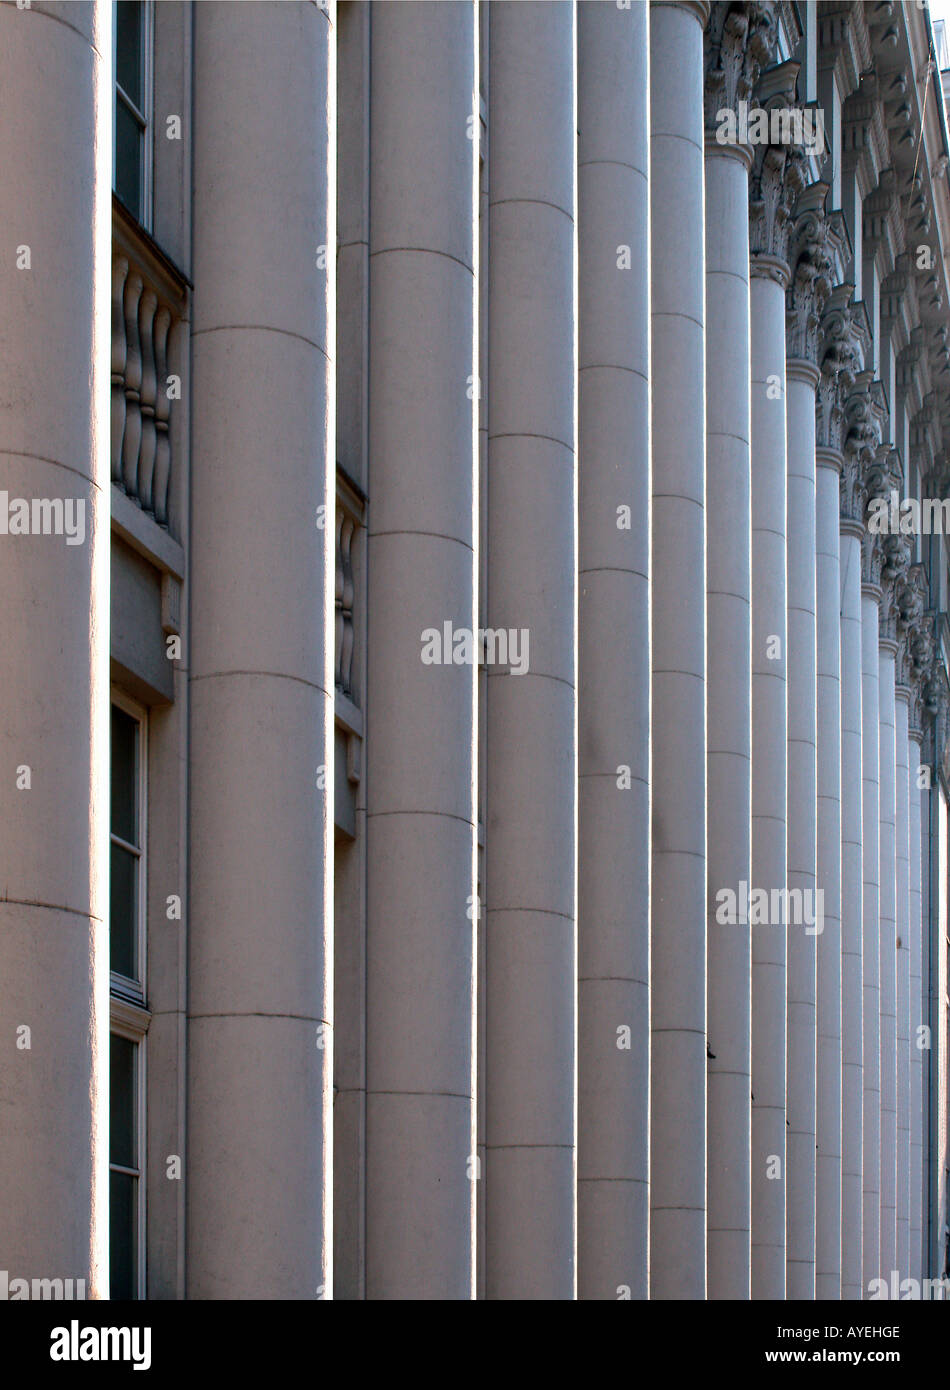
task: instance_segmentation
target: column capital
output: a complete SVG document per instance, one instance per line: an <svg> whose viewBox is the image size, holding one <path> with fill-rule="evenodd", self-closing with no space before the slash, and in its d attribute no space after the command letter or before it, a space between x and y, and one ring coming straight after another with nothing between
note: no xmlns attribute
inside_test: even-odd
<svg viewBox="0 0 950 1390"><path fill-rule="evenodd" d="M747 105L762 69L770 62L777 42L778 28L775 7L764 0L731 0L714 6L704 32L704 98L706 145L742 159L748 169L752 163L752 149L749 142L723 138L724 126L737 130L741 108Z"/></svg>
<svg viewBox="0 0 950 1390"><path fill-rule="evenodd" d="M829 185L820 180L804 188L797 201L789 243L790 278L786 294L786 315L789 358L803 361L818 367L822 345L821 318L834 286L835 275L848 242L844 218L840 212L825 210Z"/></svg>
<svg viewBox="0 0 950 1390"><path fill-rule="evenodd" d="M828 450L840 455L844 447L844 401L854 386L863 362L867 321L863 310L852 302L853 286L843 283L832 290L819 326L818 358L821 372L816 402L816 440L819 450Z"/></svg>
<svg viewBox="0 0 950 1390"><path fill-rule="evenodd" d="M901 627L901 587L906 578L909 562L910 547L907 537L897 535L882 536L881 604L879 633L881 645L897 655L904 642Z"/></svg>
<svg viewBox="0 0 950 1390"><path fill-rule="evenodd" d="M796 100L799 64L786 62L767 70L758 84L756 113L764 130L765 140L754 143L750 182L750 240L751 274L771 278L786 288L789 275L789 240L792 228L792 209L805 184L805 147L794 139L795 122L790 118L801 110ZM773 133L782 133L783 139L773 143ZM804 127L799 119L799 132Z"/></svg>
<svg viewBox="0 0 950 1390"><path fill-rule="evenodd" d="M861 371L855 379L854 386L846 399L843 412L844 456L840 493L842 519L854 525L864 526L868 503L875 496L889 494L890 472L886 465L886 455L882 458L882 434L887 412L881 383L873 380L871 371Z"/></svg>

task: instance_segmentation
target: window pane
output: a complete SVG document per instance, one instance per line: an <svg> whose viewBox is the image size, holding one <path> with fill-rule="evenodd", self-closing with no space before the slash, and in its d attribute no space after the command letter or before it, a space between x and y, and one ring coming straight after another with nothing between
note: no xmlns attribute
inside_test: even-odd
<svg viewBox="0 0 950 1390"><path fill-rule="evenodd" d="M140 111L142 108L142 77L143 55L142 32L142 5L139 0L118 0L116 16L116 80Z"/></svg>
<svg viewBox="0 0 950 1390"><path fill-rule="evenodd" d="M110 1299L134 1299L137 1295L136 1262L137 1199L138 1179L126 1174L110 1172Z"/></svg>
<svg viewBox="0 0 950 1390"><path fill-rule="evenodd" d="M136 1138L136 1079L137 1045L129 1040L113 1034L110 1038L110 1162L127 1167L137 1167Z"/></svg>
<svg viewBox="0 0 950 1390"><path fill-rule="evenodd" d="M138 791L137 778L138 722L113 704L112 708L111 761L111 831L130 843L138 845L137 835Z"/></svg>
<svg viewBox="0 0 950 1390"><path fill-rule="evenodd" d="M114 842L111 846L110 864L110 970L134 980L138 978L137 948L137 884L139 864L138 858Z"/></svg>
<svg viewBox="0 0 950 1390"><path fill-rule="evenodd" d="M144 143L140 127L137 120L118 96L116 102L115 193L136 218L142 218L142 166Z"/></svg>

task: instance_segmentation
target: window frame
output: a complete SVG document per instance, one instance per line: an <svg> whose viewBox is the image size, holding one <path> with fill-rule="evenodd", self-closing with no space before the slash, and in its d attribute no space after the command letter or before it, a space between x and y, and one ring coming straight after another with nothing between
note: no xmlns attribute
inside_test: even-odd
<svg viewBox="0 0 950 1390"><path fill-rule="evenodd" d="M113 150L112 191L126 209L146 232L152 232L154 110L154 0L140 0L142 7L142 88L144 109L140 109L120 85L117 74L117 0L112 1L112 146ZM140 208L129 209L116 191L117 155L116 109L120 99L140 126L142 134L142 160Z"/></svg>
<svg viewBox="0 0 950 1390"><path fill-rule="evenodd" d="M143 1300L147 1297L147 1162L147 1034L151 1016L147 1007L148 829L148 709L115 686L111 687L109 702L135 721L138 729L135 777L137 797L137 845L133 845L113 833L110 822L110 847L116 843L137 855L138 871L136 886L136 947L138 978L133 979L110 970L110 1034L122 1037L135 1046L135 1077L133 1099L135 1107L135 1168L113 1163L110 1152L109 1169L133 1176L136 1182L135 1275L136 1299ZM111 1115L111 1074L109 1091Z"/></svg>
<svg viewBox="0 0 950 1390"><path fill-rule="evenodd" d="M138 977L125 976L110 970L110 992L144 1009L147 996L147 968L148 802L148 710L114 686L111 691L111 702L137 723L138 729L136 778L137 792L138 846L124 840L110 829L110 848L115 843L137 857L138 867L136 902L135 948L138 970Z"/></svg>

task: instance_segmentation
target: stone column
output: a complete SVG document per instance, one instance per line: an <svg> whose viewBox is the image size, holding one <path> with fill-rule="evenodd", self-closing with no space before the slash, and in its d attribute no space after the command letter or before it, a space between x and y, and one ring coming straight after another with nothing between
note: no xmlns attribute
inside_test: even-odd
<svg viewBox="0 0 950 1390"><path fill-rule="evenodd" d="M653 3L650 24L652 377L652 770L651 1027L651 1297L663 1299L702 1299L706 1291L706 1024L705 453L705 317L703 139L703 26L710 10L706 3Z"/></svg>
<svg viewBox="0 0 950 1390"><path fill-rule="evenodd" d="M649 767L650 673L642 654L649 650L650 481L649 476L649 6L624 10L586 0L577 9L578 113L579 447L586 466L579 476L578 903L578 1297L615 1299L624 1287L634 1299L648 1295L649 1213L649 948L650 812Z"/></svg>
<svg viewBox="0 0 950 1390"><path fill-rule="evenodd" d="M332 932L333 528L334 466L333 279L335 222L333 203L335 45L332 14L310 4L267 5L202 5L195 10L195 97L191 595L191 804L189 968L188 1296L192 1298L316 1298L331 1293L331 1232Z"/></svg>
<svg viewBox="0 0 950 1390"><path fill-rule="evenodd" d="M910 1275L910 1118L911 1088L910 1027L910 946L909 937L910 907L908 737L910 691L904 681L906 649L903 643L898 658L899 683L896 692L896 744L897 912L896 919L897 941L897 1197L896 1206L897 1240L895 1266L904 1278Z"/></svg>
<svg viewBox="0 0 950 1390"><path fill-rule="evenodd" d="M0 1095L0 1261L13 1277L83 1279L86 1297L108 1297L109 757L110 374L112 6L96 2L0 8L0 150L6 171L0 409L4 534L0 535L0 590L4 598L0 661L4 753L0 776L0 1012L4 1051ZM30 506L30 533L7 533L8 510L21 498ZM38 527L37 502L47 503L46 532Z"/></svg>
<svg viewBox="0 0 950 1390"><path fill-rule="evenodd" d="M842 1038L841 1299L854 1300L862 1298L863 1258L863 847L862 737L863 725L861 560L863 530L860 467L854 454L845 450L841 492L841 846L841 1026Z"/></svg>
<svg viewBox="0 0 950 1390"><path fill-rule="evenodd" d="M909 732L908 754L910 881L909 933L910 951L909 1051L911 1076L910 1117L910 1211L909 1224L910 1258L908 1277L922 1277L922 1177L925 1158L923 1120L924 1094L924 1051L919 1045L920 1034L922 989L921 972L921 875L922 869L921 800L926 794L918 786L918 771L923 763L922 705L919 690L915 683Z"/></svg>
<svg viewBox="0 0 950 1390"><path fill-rule="evenodd" d="M896 1264L897 1102L896 1013L896 886L897 862L896 817L896 753L895 664L897 651L894 582L890 562L890 536L885 543L886 560L882 588L879 647L880 773L879 966L880 970L881 1164L880 1272L887 1280Z"/></svg>
<svg viewBox="0 0 950 1390"><path fill-rule="evenodd" d="M842 889L842 802L847 793L842 781L843 721L849 718L846 704L850 691L844 688L842 637L843 588L841 506L845 464L843 451L843 397L853 384L856 347L850 310L851 285L840 285L833 290L821 322L820 375L816 405L817 787L817 882L823 893L824 929L817 942L816 1141L816 1298L830 1300L841 1298L842 1214L842 1109L844 1038L842 1012L842 917L845 906ZM849 757L858 760L857 783L860 779L860 739L851 727ZM851 600L859 615L860 594ZM858 999L857 1034L860 1041L860 1008ZM848 619L859 641L860 627ZM858 892L860 908L860 871L858 867ZM842 259L848 254L839 246ZM858 645L856 667L860 666Z"/></svg>
<svg viewBox="0 0 950 1390"><path fill-rule="evenodd" d="M790 257L791 275L787 295L787 554L788 692L787 879L791 902L797 895L802 905L788 923L787 1034L787 1298L812 1300L815 1296L816 1188L817 956L825 923L823 909L818 912L818 802L816 416L820 318L832 288L832 277L844 243L843 229L824 214L827 185L819 182L804 190L798 199ZM837 542L837 508L834 529Z"/></svg>
<svg viewBox="0 0 950 1390"><path fill-rule="evenodd" d="M786 501L786 355L785 290L790 276L787 262L790 210L802 186L800 159L789 147L755 146L750 192L751 317L752 719L752 886L769 894L787 887ZM786 1289L786 923L774 921L770 911L767 922L752 924L752 1297L759 1299L783 1299ZM764 75L756 98L767 111L786 106L793 97L795 72L785 63Z"/></svg>
<svg viewBox="0 0 950 1390"><path fill-rule="evenodd" d="M366 1295L369 1299L468 1299L474 1296L475 1101L474 1096L476 861L476 685L477 554L475 260L477 142L475 13L471 4L374 4L371 15L370 327L369 452L370 456L367 800L367 1012Z"/></svg>
<svg viewBox="0 0 950 1390"><path fill-rule="evenodd" d="M576 626L575 219L574 6L526 2L492 8L490 30L490 139L492 166L490 199L489 484L489 625L522 633L530 645L529 670L491 667L488 680L487 893L487 1295L497 1299L569 1299L575 1296L576 839L577 789L575 655Z"/></svg>
<svg viewBox="0 0 950 1390"><path fill-rule="evenodd" d="M880 734L879 621L881 555L879 538L865 536L862 546L862 685L863 901L864 953L863 964L864 1120L862 1298L867 1296L868 1281L878 1277L880 1252L880 1159L881 1110L880 1081L880 960L879 951L880 857Z"/></svg>
<svg viewBox="0 0 950 1390"><path fill-rule="evenodd" d="M706 490L707 594L707 781L708 983L707 1250L708 1297L715 1299L746 1299L750 1297L751 991L751 948L749 923L721 910L722 894L738 895L750 881L751 827L751 532L748 173L751 166L751 147L718 141L719 112L748 100L761 66L768 61L774 36L771 11L748 12L744 6L715 6L705 33L706 111L705 173L707 476Z"/></svg>

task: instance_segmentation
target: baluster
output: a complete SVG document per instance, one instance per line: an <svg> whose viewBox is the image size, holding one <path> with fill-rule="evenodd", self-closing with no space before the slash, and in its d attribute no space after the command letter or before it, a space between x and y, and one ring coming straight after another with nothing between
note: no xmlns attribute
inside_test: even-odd
<svg viewBox="0 0 950 1390"><path fill-rule="evenodd" d="M157 522L167 525L171 457L170 424L171 405L167 393L167 353L171 323L171 312L162 306L155 315L154 330L154 344L155 366L157 383L155 401L156 449L152 486L152 506Z"/></svg>
<svg viewBox="0 0 950 1390"><path fill-rule="evenodd" d="M126 493L136 497L138 462L142 430L140 395L142 372L142 362L138 323L138 306L143 287L142 276L133 270L126 283L124 298L125 329L127 346L127 356L125 373L126 417L122 457L122 478Z"/></svg>
<svg viewBox="0 0 950 1390"><path fill-rule="evenodd" d="M152 510L152 486L156 447L155 405L156 401L156 377L153 338L153 321L158 301L153 289L146 288L140 302L139 321L142 362L141 402L142 430L136 490L141 506L147 511Z"/></svg>
<svg viewBox="0 0 950 1390"><path fill-rule="evenodd" d="M123 257L118 257L113 261L112 278L111 395L111 476L113 481L122 482L122 448L126 414L125 377L126 353L126 342L124 320L124 290L129 261Z"/></svg>

